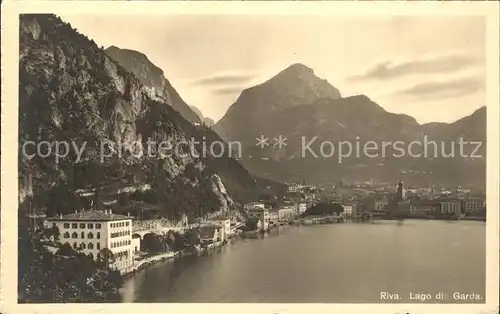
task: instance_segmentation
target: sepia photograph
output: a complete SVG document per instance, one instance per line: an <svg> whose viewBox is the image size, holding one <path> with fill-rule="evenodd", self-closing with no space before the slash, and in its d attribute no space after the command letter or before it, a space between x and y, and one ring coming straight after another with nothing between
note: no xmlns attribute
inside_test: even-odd
<svg viewBox="0 0 500 314"><path fill-rule="evenodd" d="M17 80L8 88L2 79L2 197L18 207L2 209L2 300L8 285L17 298L9 301L15 305L64 303L91 304L162 304L166 312L170 304L299 304L395 305L386 312L406 311L420 305L472 306L467 313L498 312L498 189L498 94L498 73L490 74L498 63L498 37L488 12L499 8L498 2L456 15L442 7L439 14L393 14L387 9L377 14L337 14L333 5L296 7L293 15L252 5L225 13L223 4L208 6L209 11L154 8L147 4L97 4L91 9L75 2L71 6L49 2L41 11L20 9L11 16L9 46L3 41L7 30L2 28L2 51L9 49L8 64ZM14 103L3 101L6 90Z"/></svg>

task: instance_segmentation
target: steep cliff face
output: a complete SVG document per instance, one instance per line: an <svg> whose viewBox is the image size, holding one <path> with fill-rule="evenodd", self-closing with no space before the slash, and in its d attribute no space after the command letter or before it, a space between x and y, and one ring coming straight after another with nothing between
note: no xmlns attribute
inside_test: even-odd
<svg viewBox="0 0 500 314"><path fill-rule="evenodd" d="M208 129L194 126L159 98L152 99L150 89L144 86L138 78L124 69L93 42L53 15L22 15L20 21L20 31L19 148L20 203L27 197L32 198L37 207L45 207L49 214L71 212L84 206L87 201L76 194L75 190L106 190L112 194L132 186L150 186L150 191L137 191L132 195L122 194L120 210L125 211L129 202L137 199L158 205L162 216L179 218L184 213L190 216L198 216L217 210L234 208L236 202L255 197L260 189L256 180L235 160L224 156L217 158L209 154L203 155L200 145L195 147L198 154L193 154L187 145L177 145L193 141L204 142L208 145L221 138ZM51 143L53 153L44 158L47 147L42 145L37 154L36 145L43 142ZM161 154L158 150L160 143L167 143L168 149ZM59 144L61 157L57 160L54 150Z"/></svg>
<svg viewBox="0 0 500 314"><path fill-rule="evenodd" d="M164 76L163 71L151 62L144 53L128 49L121 49L115 46L111 46L105 50L106 54L116 61L128 71L134 74L141 82L150 97L161 102L165 102L169 104L187 120L194 123L200 123L201 119L181 97L171 84Z"/></svg>

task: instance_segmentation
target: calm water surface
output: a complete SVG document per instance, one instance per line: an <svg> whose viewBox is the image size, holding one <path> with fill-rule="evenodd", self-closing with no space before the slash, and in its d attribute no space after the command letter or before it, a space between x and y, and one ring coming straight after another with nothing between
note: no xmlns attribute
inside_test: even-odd
<svg viewBox="0 0 500 314"><path fill-rule="evenodd" d="M321 302L327 303L376 302L395 302L380 300L380 292L398 293L404 303L410 302L408 293L445 293L446 302L454 302L451 295L456 292L485 294L485 253L485 222L407 220L403 222L391 221L376 221L372 223L348 223L344 224L282 227L259 239L235 239L225 247L204 256L192 256L160 263L140 272L126 282L123 292L123 302L264 302L268 303Z"/></svg>

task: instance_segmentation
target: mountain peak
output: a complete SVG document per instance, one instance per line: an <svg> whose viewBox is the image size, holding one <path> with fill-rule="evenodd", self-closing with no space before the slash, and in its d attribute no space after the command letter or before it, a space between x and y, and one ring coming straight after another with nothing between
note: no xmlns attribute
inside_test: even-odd
<svg viewBox="0 0 500 314"><path fill-rule="evenodd" d="M290 71L294 71L305 72L314 73L313 69L301 63L296 63L291 65L284 70L285 71L289 70Z"/></svg>
<svg viewBox="0 0 500 314"><path fill-rule="evenodd" d="M147 87L151 97L167 103L182 115L187 120L194 123L200 123L201 119L180 96L165 76L163 70L151 62L147 56L141 52L129 49L125 49L114 46L110 46L104 51L110 58L117 62L127 70L135 75L145 87Z"/></svg>
<svg viewBox="0 0 500 314"><path fill-rule="evenodd" d="M229 109L224 117L216 124L214 129L224 138L228 139L228 134L234 135L246 128L257 124L260 118L269 114L301 105L311 105L320 99L341 99L341 93L325 79L320 78L315 75L312 69L301 63L295 63L280 72L260 85L254 86L244 90L233 105ZM236 138L239 136L231 136Z"/></svg>

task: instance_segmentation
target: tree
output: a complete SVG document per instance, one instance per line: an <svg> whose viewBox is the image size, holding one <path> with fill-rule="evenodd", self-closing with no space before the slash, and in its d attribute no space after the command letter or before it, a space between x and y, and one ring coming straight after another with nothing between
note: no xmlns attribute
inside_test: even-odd
<svg viewBox="0 0 500 314"><path fill-rule="evenodd" d="M198 230L199 229L190 229L185 232L184 237L186 246L190 246L191 247L197 245L198 245L201 243L200 236Z"/></svg>
<svg viewBox="0 0 500 314"><path fill-rule="evenodd" d="M250 217L252 218L248 218L245 225L246 229L250 231L256 230L258 226L259 219L258 219L254 217Z"/></svg>
<svg viewBox="0 0 500 314"><path fill-rule="evenodd" d="M107 248L102 248L104 249L101 249L97 256L97 262L101 267L101 268L105 270L109 270L116 260L116 258L111 250Z"/></svg>
<svg viewBox="0 0 500 314"><path fill-rule="evenodd" d="M76 253L71 247L68 243L67 243L61 245L56 254L56 255L65 256L72 256L76 255Z"/></svg>
<svg viewBox="0 0 500 314"><path fill-rule="evenodd" d="M316 216L330 215L337 214L337 215L344 211L343 206L337 203L329 204L331 203L320 203L316 205L306 210L306 211L303 216L307 216L311 215ZM364 212L364 209L360 211Z"/></svg>
<svg viewBox="0 0 500 314"><path fill-rule="evenodd" d="M145 235L141 241L141 248L146 251L153 253L164 252L165 250L165 245L162 240L160 236L152 233L149 233Z"/></svg>
<svg viewBox="0 0 500 314"><path fill-rule="evenodd" d="M123 279L117 271L104 271L97 262L81 253L73 251L69 245L62 245L55 255L46 249L42 241L43 233L48 231L42 229L36 232L29 229L28 217L20 217L19 222L18 257L18 299L19 303L33 302L38 303L44 302L55 303L80 302L119 302L121 298L119 290L123 283Z"/></svg>

